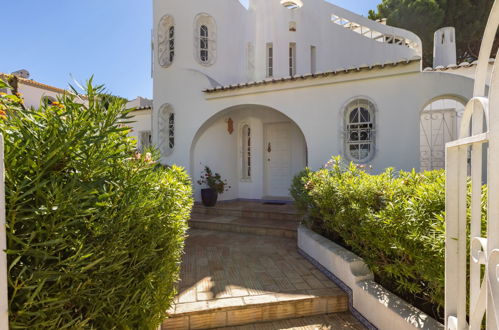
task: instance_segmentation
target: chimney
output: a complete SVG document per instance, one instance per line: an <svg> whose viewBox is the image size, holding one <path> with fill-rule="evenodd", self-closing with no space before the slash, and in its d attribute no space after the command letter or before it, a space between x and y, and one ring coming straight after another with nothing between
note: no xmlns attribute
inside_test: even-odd
<svg viewBox="0 0 499 330"><path fill-rule="evenodd" d="M434 49L433 68L440 66L446 67L450 65L456 65L457 59L457 54L455 31L455 27L445 27L436 31L434 35Z"/></svg>

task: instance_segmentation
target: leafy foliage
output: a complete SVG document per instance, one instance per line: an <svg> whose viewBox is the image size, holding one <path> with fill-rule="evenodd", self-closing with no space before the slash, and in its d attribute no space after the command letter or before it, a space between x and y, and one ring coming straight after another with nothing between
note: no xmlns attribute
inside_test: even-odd
<svg viewBox="0 0 499 330"><path fill-rule="evenodd" d="M142 156L134 153L134 142L127 137L129 117L123 101L114 98L102 103L102 87L93 87L89 81L85 98L69 93L50 105L42 104L39 110L23 108L20 96L4 94L0 96L0 106L5 115L0 124L0 130L5 138L6 192L9 278L10 324L12 329L77 329L88 328L111 329L155 329L164 318L174 296L189 214L192 205L190 180L185 172L179 167L164 168L153 161L157 154Z"/></svg>
<svg viewBox="0 0 499 330"><path fill-rule="evenodd" d="M401 172L397 174L391 168L379 175L373 175L353 164L346 164L338 157L328 163L327 167L315 172L304 172L296 178L291 192L299 207L308 212L312 219L308 223L315 230L348 247L365 260L380 282L404 297L412 296L421 301L443 306L444 300L445 191L445 178L444 171L436 171L420 173L412 172Z"/></svg>
<svg viewBox="0 0 499 330"><path fill-rule="evenodd" d="M369 18L374 19L387 18L387 24L394 26L399 27L412 31L420 36L423 42L424 60L426 66L432 66L433 50L433 35L436 30L442 27L451 26L456 27L456 34L458 62L465 61L472 62L478 58L482 37L490 10L494 1L490 0L422 0L415 1L411 0L382 0L381 4L378 5L377 12L372 9L369 13ZM496 43L494 50L499 46L499 38L496 38Z"/></svg>
<svg viewBox="0 0 499 330"><path fill-rule="evenodd" d="M375 275L376 280L386 287L426 312L441 320L444 303L445 275L445 171L429 171L421 173L402 171L397 173L391 168L378 175L369 174L364 165L343 162L341 157L335 157L322 169L315 171L305 170L295 177L290 191L296 202L297 207L306 212L305 225L349 249L363 258ZM482 237L486 237L487 187L485 184L482 188ZM471 180L469 180L467 205L471 205ZM471 215L468 208L468 229Z"/></svg>
<svg viewBox="0 0 499 330"><path fill-rule="evenodd" d="M205 165L202 173L200 179L196 182L200 185L205 185L214 190L218 193L222 194L227 191L231 188L228 184L227 180L222 180L220 173L213 173L210 167Z"/></svg>

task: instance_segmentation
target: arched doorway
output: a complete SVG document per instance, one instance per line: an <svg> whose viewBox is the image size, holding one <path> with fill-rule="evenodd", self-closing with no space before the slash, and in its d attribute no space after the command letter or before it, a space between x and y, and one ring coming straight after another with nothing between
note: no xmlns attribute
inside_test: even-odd
<svg viewBox="0 0 499 330"><path fill-rule="evenodd" d="M191 172L194 177L196 192L201 188L196 181L204 166L208 166L227 180L230 187L229 191L220 196L222 200L245 199L267 200L282 199L289 199L289 190L293 177L300 171L307 166L307 145L302 131L294 121L279 111L269 107L258 105L238 105L221 111L209 119L199 128L191 145Z"/></svg>
<svg viewBox="0 0 499 330"><path fill-rule="evenodd" d="M466 100L452 96L441 96L432 100L426 105L421 113L420 122L420 169L423 171L441 169L445 168L445 147L446 143L456 140L459 136L459 129L462 115L464 111Z"/></svg>

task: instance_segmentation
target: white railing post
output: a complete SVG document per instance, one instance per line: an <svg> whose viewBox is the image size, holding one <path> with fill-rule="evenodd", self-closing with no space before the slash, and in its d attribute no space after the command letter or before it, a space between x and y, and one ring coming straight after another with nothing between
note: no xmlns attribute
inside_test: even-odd
<svg viewBox="0 0 499 330"><path fill-rule="evenodd" d="M0 134L0 329L5 330L9 329L8 308L8 294L7 271L7 256L5 252L7 247L6 232L6 223L5 200L5 195L4 154L4 140L2 134Z"/></svg>
<svg viewBox="0 0 499 330"><path fill-rule="evenodd" d="M494 67L488 93L486 93L486 78L488 73L489 61L499 23L499 1L495 1L487 25L482 42L475 78L474 97L467 105L463 116L459 140L446 144L446 235L445 314L446 330L480 330L486 314L486 330L498 329L499 321L499 107L499 65ZM482 163L484 150L488 151L487 166L488 204L486 213L482 211L482 188L483 180ZM470 245L470 270L467 274L467 245L469 239ZM471 199L468 198L468 182L471 178ZM471 154L471 168L468 173L468 158ZM482 222L482 218L487 218L486 227ZM486 238L481 236L487 228ZM482 146L488 144L488 150ZM470 224L468 233L468 220ZM469 301L469 309L466 308Z"/></svg>

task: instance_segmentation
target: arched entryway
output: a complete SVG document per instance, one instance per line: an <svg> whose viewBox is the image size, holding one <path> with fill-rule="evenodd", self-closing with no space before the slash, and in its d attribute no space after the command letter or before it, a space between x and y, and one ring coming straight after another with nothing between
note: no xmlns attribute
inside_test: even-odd
<svg viewBox="0 0 499 330"><path fill-rule="evenodd" d="M238 105L221 111L206 121L198 130L192 143L190 154L191 161L190 169L194 178L196 191L201 188L196 182L204 166L208 166L227 180L231 188L220 197L224 200L243 199L261 200L288 199L292 179L296 174L307 166L307 145L302 131L294 121L276 109L260 105Z"/></svg>
<svg viewBox="0 0 499 330"><path fill-rule="evenodd" d="M459 128L466 101L465 99L457 96L447 95L443 95L430 100L422 110L420 120L420 167L421 171L428 170L444 169L445 165L445 147L446 143L456 140L459 136Z"/></svg>

